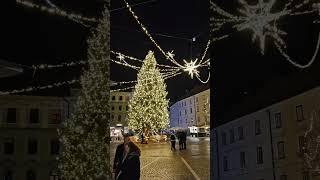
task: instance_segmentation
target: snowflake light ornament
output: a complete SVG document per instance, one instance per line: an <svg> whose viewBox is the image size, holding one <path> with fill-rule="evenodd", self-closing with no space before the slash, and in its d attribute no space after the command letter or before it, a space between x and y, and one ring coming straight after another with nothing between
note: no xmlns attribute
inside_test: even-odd
<svg viewBox="0 0 320 180"><path fill-rule="evenodd" d="M265 51L265 41L267 36L272 37L276 41L283 46L285 46L285 43L281 37L281 35L286 35L286 32L279 30L275 23L283 16L289 14L285 9L281 11L274 13L271 12L275 2L275 0L271 0L268 2L264 2L263 0L259 0L258 4L254 5L249 5L245 0L240 0L239 2L244 6L238 11L242 14L244 21L234 26L238 31L241 31L247 29L253 32L252 39L254 41L259 40L260 51L263 55Z"/></svg>
<svg viewBox="0 0 320 180"><path fill-rule="evenodd" d="M188 72L188 73L191 77L192 80L194 75L199 76L199 72L197 68L201 66L198 64L197 63L198 59L193 60L195 61L191 60L192 61L188 62L185 60L184 61L185 64L183 70L187 72Z"/></svg>
<svg viewBox="0 0 320 180"><path fill-rule="evenodd" d="M120 61L122 61L126 58L125 57L124 55L119 53L117 57Z"/></svg>

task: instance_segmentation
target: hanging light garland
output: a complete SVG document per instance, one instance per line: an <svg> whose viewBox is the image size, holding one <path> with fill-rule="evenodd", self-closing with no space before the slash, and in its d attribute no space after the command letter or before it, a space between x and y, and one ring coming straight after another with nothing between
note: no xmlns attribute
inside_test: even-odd
<svg viewBox="0 0 320 180"><path fill-rule="evenodd" d="M17 90L5 91L0 91L0 95L6 95L20 93L26 92L30 92L40 90L49 89L57 87L61 87L61 86L74 84L80 82L80 80L72 80L68 81L59 82L49 85L43 86L29 87Z"/></svg>
<svg viewBox="0 0 320 180"><path fill-rule="evenodd" d="M192 79L195 73L197 77L198 75L199 77L199 70L196 68L202 67L201 64L206 55L208 49L211 43L211 41L209 40L206 46L205 52L204 53L201 59L197 65L196 61L197 62L196 58L195 60L188 60L190 61L183 60L184 64L184 65L179 64L175 59L174 56L173 51L169 51L166 53L154 39L148 31L146 27L141 23L138 17L132 9L129 3L125 0L123 0L127 7L129 11L132 15L136 21L140 26L143 31L147 36L165 57L178 67L182 69L183 71L188 72Z"/></svg>
<svg viewBox="0 0 320 180"><path fill-rule="evenodd" d="M301 10L305 6L310 4L312 2L309 0L305 0L301 3L295 4L294 0L289 0L281 10L274 10L274 5L276 2L276 0L269 0L267 3L263 0L259 0L257 4L253 5L249 5L246 0L240 0L238 1L241 6L238 10L242 15L234 15L224 10L210 0L211 9L217 16L210 18L213 33L221 31L223 27L229 25L238 32L248 30L252 32L252 42L258 42L261 54L265 54L266 37L271 38L282 56L289 62L293 65L299 68L306 68L312 65L318 53L319 46L320 40L320 32L318 36L317 46L313 55L313 56L306 65L302 65L297 63L290 58L285 52L286 44L282 37L288 33L280 29L277 25L281 18L288 16L294 16L314 13L318 11L319 13L319 8L315 8L311 10ZM230 36L230 34L216 37L213 39L216 40L223 39Z"/></svg>
<svg viewBox="0 0 320 180"><path fill-rule="evenodd" d="M80 24L86 25L82 22L89 22L91 23L96 22L98 21L94 18L91 18L85 17L79 14L71 13L68 12L60 9L55 6L53 7L49 7L42 5L36 4L29 1L23 0L16 0L16 3L19 5L24 6L30 8L36 9L46 13L59 16L64 17L77 23L82 23Z"/></svg>

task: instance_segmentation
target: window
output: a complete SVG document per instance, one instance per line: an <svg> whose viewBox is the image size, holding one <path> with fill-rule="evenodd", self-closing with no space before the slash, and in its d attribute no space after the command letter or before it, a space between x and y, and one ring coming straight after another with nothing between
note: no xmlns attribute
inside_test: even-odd
<svg viewBox="0 0 320 180"><path fill-rule="evenodd" d="M222 144L225 145L227 144L226 139L226 133L224 131L222 134Z"/></svg>
<svg viewBox="0 0 320 180"><path fill-rule="evenodd" d="M257 147L257 164L262 164L263 162L263 152L262 147Z"/></svg>
<svg viewBox="0 0 320 180"><path fill-rule="evenodd" d="M301 121L304 120L303 107L302 105L298 105L300 106L296 106L296 111L297 121Z"/></svg>
<svg viewBox="0 0 320 180"><path fill-rule="evenodd" d="M195 107L197 108L197 112L199 112L199 106Z"/></svg>
<svg viewBox="0 0 320 180"><path fill-rule="evenodd" d="M7 154L13 154L14 152L14 139L12 138L6 138L4 141L4 153Z"/></svg>
<svg viewBox="0 0 320 180"><path fill-rule="evenodd" d="M38 143L36 139L32 138L28 139L28 154L29 154L33 155L37 153L38 147Z"/></svg>
<svg viewBox="0 0 320 180"><path fill-rule="evenodd" d="M299 142L299 152L301 153L305 153L305 151L304 147L305 147L306 140L304 136L299 136L298 142L299 140L298 144Z"/></svg>
<svg viewBox="0 0 320 180"><path fill-rule="evenodd" d="M118 121L120 122L122 118L121 115L118 115Z"/></svg>
<svg viewBox="0 0 320 180"><path fill-rule="evenodd" d="M192 108L190 108L190 113L192 113Z"/></svg>
<svg viewBox="0 0 320 180"><path fill-rule="evenodd" d="M277 145L278 153L278 158L280 159L284 159L285 158L285 154L284 143L282 140L280 143L279 141Z"/></svg>
<svg viewBox="0 0 320 180"><path fill-rule="evenodd" d="M199 116L197 119L199 124L201 120Z"/></svg>
<svg viewBox="0 0 320 180"><path fill-rule="evenodd" d="M192 100L190 98L190 106L192 104Z"/></svg>
<svg viewBox="0 0 320 180"><path fill-rule="evenodd" d="M50 173L50 177L49 175L50 179L48 180L61 180L59 177L57 172L55 171L51 171Z"/></svg>
<svg viewBox="0 0 320 180"><path fill-rule="evenodd" d="M52 139L50 143L50 147L51 153L50 151L51 155L58 155L60 150L60 144L59 139Z"/></svg>
<svg viewBox="0 0 320 180"><path fill-rule="evenodd" d="M224 171L228 171L228 158L229 157L225 156L223 158L223 167Z"/></svg>
<svg viewBox="0 0 320 180"><path fill-rule="evenodd" d="M115 100L115 96L112 96L112 100L114 101Z"/></svg>
<svg viewBox="0 0 320 180"><path fill-rule="evenodd" d="M122 111L122 107L123 106L119 105L119 111Z"/></svg>
<svg viewBox="0 0 320 180"><path fill-rule="evenodd" d="M257 135L261 134L260 120L255 120L255 135Z"/></svg>
<svg viewBox="0 0 320 180"><path fill-rule="evenodd" d="M52 124L60 124L61 122L61 109L53 109L49 111L49 123Z"/></svg>
<svg viewBox="0 0 320 180"><path fill-rule="evenodd" d="M186 100L184 103L184 106L186 106Z"/></svg>
<svg viewBox="0 0 320 180"><path fill-rule="evenodd" d="M239 140L243 140L244 138L244 134L243 127L241 126L239 127L238 128L238 134Z"/></svg>
<svg viewBox="0 0 320 180"><path fill-rule="evenodd" d="M114 115L112 114L111 116L111 120L114 120Z"/></svg>
<svg viewBox="0 0 320 180"><path fill-rule="evenodd" d="M281 128L282 126L282 122L281 113L275 113L275 118L274 116L275 120L276 128Z"/></svg>
<svg viewBox="0 0 320 180"><path fill-rule="evenodd" d="M196 102L198 102L198 97L196 97Z"/></svg>
<svg viewBox="0 0 320 180"><path fill-rule="evenodd" d="M280 180L287 180L287 175L281 175L280 178Z"/></svg>
<svg viewBox="0 0 320 180"><path fill-rule="evenodd" d="M31 125L32 124L40 123L39 122L39 109L30 109L30 113L29 116Z"/></svg>
<svg viewBox="0 0 320 180"><path fill-rule="evenodd" d="M230 143L234 143L235 141L235 136L234 129L231 129L229 130L230 134Z"/></svg>
<svg viewBox="0 0 320 180"><path fill-rule="evenodd" d="M302 180L310 180L309 176L310 178L309 173L309 172L303 172L302 175Z"/></svg>
<svg viewBox="0 0 320 180"><path fill-rule="evenodd" d="M180 116L182 116L181 111L180 112Z"/></svg>
<svg viewBox="0 0 320 180"><path fill-rule="evenodd" d="M127 104L126 109L127 112L129 110L129 106Z"/></svg>
<svg viewBox="0 0 320 180"><path fill-rule="evenodd" d="M16 123L16 108L8 108L7 111L7 123Z"/></svg>
<svg viewBox="0 0 320 180"><path fill-rule="evenodd" d="M26 180L36 180L36 175L34 171L32 170L28 170L26 174Z"/></svg>
<svg viewBox="0 0 320 180"><path fill-rule="evenodd" d="M119 96L119 101L122 101L123 100L123 96Z"/></svg>
<svg viewBox="0 0 320 180"><path fill-rule="evenodd" d="M185 116L187 114L187 110L185 108Z"/></svg>
<svg viewBox="0 0 320 180"><path fill-rule="evenodd" d="M245 152L240 152L240 168L246 168L246 161Z"/></svg>
<svg viewBox="0 0 320 180"><path fill-rule="evenodd" d="M114 111L115 109L114 105L113 107L112 105L111 110Z"/></svg>
<svg viewBox="0 0 320 180"><path fill-rule="evenodd" d="M13 180L13 171L9 170L6 170L4 174L4 180Z"/></svg>

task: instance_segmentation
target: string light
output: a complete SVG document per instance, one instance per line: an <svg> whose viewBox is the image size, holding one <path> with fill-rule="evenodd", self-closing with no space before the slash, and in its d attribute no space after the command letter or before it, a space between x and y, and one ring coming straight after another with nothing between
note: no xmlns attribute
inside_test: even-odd
<svg viewBox="0 0 320 180"><path fill-rule="evenodd" d="M36 4L28 1L22 0L16 0L16 3L23 6L39 10L43 12L45 12L51 14L56 15L67 18L68 19L74 21L76 20L77 23L80 23L81 21L90 22L96 22L98 21L94 18L91 18L85 17L79 14L71 13L67 13L69 12L60 9L56 7L50 7L52 8L45 6Z"/></svg>
<svg viewBox="0 0 320 180"><path fill-rule="evenodd" d="M58 82L50 85L42 86L33 87L29 87L22 89L7 91L0 91L0 95L6 95L20 93L26 92L30 92L38 90L51 89L51 88L60 87L64 85L69 85L74 84L80 81L81 80L72 80L68 81Z"/></svg>
<svg viewBox="0 0 320 180"><path fill-rule="evenodd" d="M278 11L274 10L274 5L276 2L276 0L269 0L267 3L263 0L259 0L256 5L250 5L244 0L239 0L241 7L238 11L242 14L240 16L232 15L231 13L227 12L221 8L211 1L210 0L211 8L218 16L210 19L211 20L212 32L216 32L220 31L223 27L227 25L231 25L237 31L250 30L252 33L252 41L258 41L261 54L265 54L265 46L267 37L271 37L273 39L273 43L277 48L282 56L289 62L293 65L299 68L305 68L309 67L313 63L318 52L318 46L320 39L319 41L319 37L317 47L312 58L306 65L302 65L293 61L285 52L286 44L281 36L288 34L277 27L278 22L282 18L286 16L293 16L316 13L319 8L315 7L311 10L300 10L306 5L310 4L310 0L305 0L301 3L297 4L292 0L285 4L284 8ZM219 40L219 38L223 39L230 36L229 34L220 36L214 38L214 40Z"/></svg>
<svg viewBox="0 0 320 180"><path fill-rule="evenodd" d="M186 64L182 65L180 64L175 60L174 56L173 51L169 51L166 53L154 39L148 31L146 27L141 23L138 17L132 9L129 3L125 0L123 0L126 5L127 6L129 11L132 15L136 21L140 26L143 31L147 36L160 51L165 57L178 67L189 73L192 79L194 74L200 72L196 69L199 67L201 67L201 64L206 55L208 49L210 45L211 41L209 40L207 44L206 49L203 55L199 64L196 64L197 61L190 60L190 62L187 62L185 59L184 62Z"/></svg>
<svg viewBox="0 0 320 180"><path fill-rule="evenodd" d="M185 64L183 65L179 64L174 58L173 51L166 53L157 43L153 38L144 25L140 22L138 18L132 10L131 6L124 0L127 7L144 32L162 53L166 58L177 66L173 66L157 64L157 66L161 67L170 68L170 70L161 70L164 71L174 71L174 69L181 69L190 73L193 79L193 73L199 72L195 68L203 66L201 64L205 57L208 49L210 45L210 39L208 42L204 53L201 59L198 64L194 64L194 60L190 60L190 62L186 62L184 59ZM17 4L27 7L37 9L43 12L60 16L65 17L78 23L82 24L85 26L87 25L82 22L97 22L96 18L88 18L78 14L70 13L59 8L49 0L45 0L50 7L45 6L36 4L28 1L22 0L16 0ZM88 62L82 61L77 62L63 63L59 65L49 65L45 64L37 65L33 66L34 69L44 69L48 68L49 69L54 68L69 67L73 66L86 64ZM120 61L113 60L111 61L137 70L139 69L139 67L132 65L125 61L125 57L131 60L137 60L135 61L144 62L137 59L129 56L125 56L124 54L112 51L111 52L116 54ZM195 66L191 67L191 65L192 64ZM194 69L191 72L190 69Z"/></svg>

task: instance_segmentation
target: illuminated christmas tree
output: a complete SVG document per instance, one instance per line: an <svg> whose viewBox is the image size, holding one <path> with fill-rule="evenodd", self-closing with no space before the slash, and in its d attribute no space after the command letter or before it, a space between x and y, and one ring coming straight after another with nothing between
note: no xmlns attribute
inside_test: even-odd
<svg viewBox="0 0 320 180"><path fill-rule="evenodd" d="M161 75L159 70L156 66L156 60L152 51L149 51L148 55L147 55L143 65L138 74L137 82L133 96L129 103L129 113L128 111L129 128L139 133L142 131L152 132L157 132L168 127L169 123L168 102L166 89L166 85L162 76Z"/></svg>
<svg viewBox="0 0 320 180"><path fill-rule="evenodd" d="M109 61L110 57L109 40L109 33L110 25L109 12L107 8L105 8L102 18L100 19L96 28L92 35L88 40L88 68L81 77L82 92L78 98L75 107L75 111L70 119L64 122L62 128L58 130L63 148L61 156L59 158L60 162L59 167L63 179L68 180L88 180L111 179L109 147L110 143L109 114L109 94L110 90L109 81Z"/></svg>

